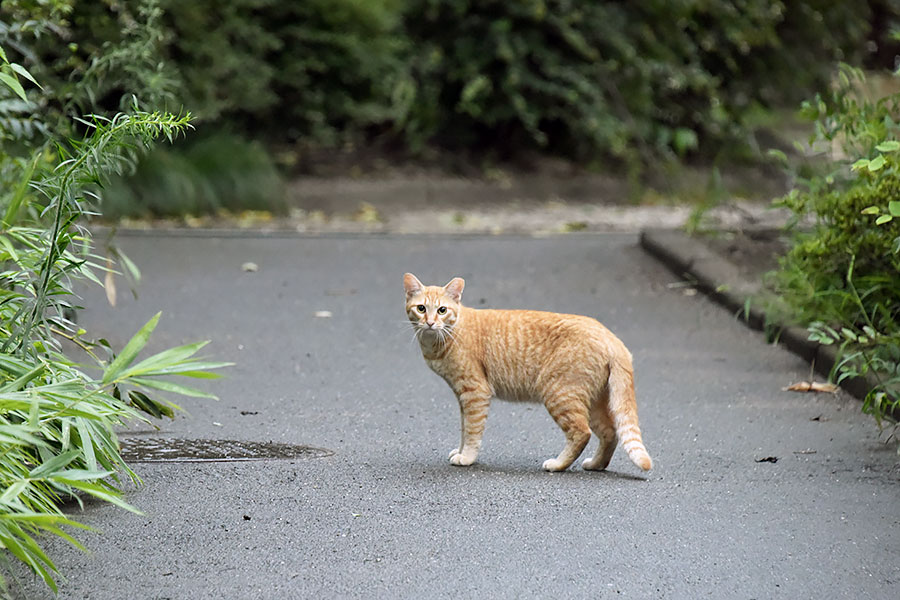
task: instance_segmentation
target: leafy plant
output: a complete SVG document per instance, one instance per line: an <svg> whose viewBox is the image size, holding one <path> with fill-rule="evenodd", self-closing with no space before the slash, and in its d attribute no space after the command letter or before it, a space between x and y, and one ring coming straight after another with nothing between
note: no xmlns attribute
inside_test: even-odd
<svg viewBox="0 0 900 600"><path fill-rule="evenodd" d="M862 158L854 163L852 169L865 172L871 177L889 177L892 171L896 171L898 163L895 153L900 149L900 142L893 140L887 140L876 146L877 155L873 159ZM894 200L889 197L881 196L882 203L869 206L861 210L862 214L875 216L875 225L880 226L889 224L896 218L900 218L900 200ZM894 254L900 253L900 235L893 238L891 249Z"/></svg>
<svg viewBox="0 0 900 600"><path fill-rule="evenodd" d="M535 149L598 164L613 158L632 167L733 148L746 138L751 118L763 107L796 100L826 85L835 60L859 60L870 29L873 2L836 3L825 0L759 0L610 2L463 0L310 0L290 3L273 0L152 0L83 2L55 0L69 11L53 23L74 42L65 45L48 35L35 45L35 62L45 66L40 75L85 107L110 109L136 89L191 106L199 122L228 124L237 135L251 134L298 153L322 147L346 149L374 141L415 153L434 145L481 154ZM11 0L14 7L34 4Z"/></svg>
<svg viewBox="0 0 900 600"><path fill-rule="evenodd" d="M107 117L96 115L77 121L87 133L84 139L64 141L0 138L15 146L16 153L0 152L0 172L4 185L0 193L0 440L0 561L14 557L39 574L54 591L56 566L37 541L40 534L53 534L81 547L66 529L83 527L63 512L63 503L89 495L132 511L118 486L123 475L136 482L138 477L121 458L115 428L127 420L172 415L176 405L156 397L160 392L207 397L207 393L169 380L170 375L199 378L215 377L210 371L226 364L194 358L205 343L189 344L137 360L160 317L155 315L117 354L104 339L93 343L69 317L76 281L88 280L99 283L98 273L109 272L112 263L93 254L89 231L82 228L79 221L90 214L100 186L112 174L131 170L140 153L160 138L171 140L189 127L190 116L141 111L135 103L130 112ZM0 46L0 93L11 92L36 111L22 80L37 85L29 71L10 60ZM83 350L88 365L73 359L62 339Z"/></svg>
<svg viewBox="0 0 900 600"><path fill-rule="evenodd" d="M171 93L178 102L191 107L199 122L229 123L237 133L265 134L274 141L338 147L361 139L370 128L390 128L392 121L400 121L409 96L406 55L407 45L401 30L403 2L399 0L310 0L290 3L273 0L193 0L142 0L138 2L74 2L66 28L79 43L74 51L65 52L58 44L41 46L40 54L67 80L73 69L85 75L110 73L104 80L130 92L151 88ZM93 98L105 106L118 99L117 94L99 94ZM154 62L166 65L164 69L148 69ZM131 23L141 23L140 29L131 29ZM131 74L129 64L139 67Z"/></svg>
<svg viewBox="0 0 900 600"><path fill-rule="evenodd" d="M831 60L853 54L853 47L867 33L866 5L853 7L815 2L773 2L769 0L739 0L719 2L574 2L570 0L531 0L520 2L457 0L414 0L406 12L406 27L413 49L417 93L405 132L466 148L491 147L509 151L526 144L584 159L612 156L630 163L642 161L652 164L660 157L683 156L704 147L710 150L744 135L743 120L755 107L793 99L792 93L822 85L829 73Z"/></svg>
<svg viewBox="0 0 900 600"><path fill-rule="evenodd" d="M781 261L779 270L773 275L773 284L795 320L809 327L810 339L839 346L839 360L832 375L839 381L859 375L872 375L878 382L865 399L863 409L874 416L879 424L893 419L900 404L900 224L900 203L900 117L900 93L870 99L862 71L843 65L834 88L828 96L821 95L803 105L803 112L816 121L810 145L828 148L837 155L828 172L799 182L802 186L775 203L794 212L794 224L807 223L796 230L792 248Z"/></svg>
<svg viewBox="0 0 900 600"><path fill-rule="evenodd" d="M103 217L114 221L123 217L170 217L251 210L282 213L286 210L283 180L267 152L259 143L246 141L236 136L222 133L215 133L171 147L157 147L141 159L133 173L113 177L105 188L102 200Z"/></svg>

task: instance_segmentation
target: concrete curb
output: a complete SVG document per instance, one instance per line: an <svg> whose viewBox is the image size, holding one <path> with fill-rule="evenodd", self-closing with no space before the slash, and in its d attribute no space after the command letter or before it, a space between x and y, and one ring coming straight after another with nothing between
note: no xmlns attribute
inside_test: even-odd
<svg viewBox="0 0 900 600"><path fill-rule="evenodd" d="M779 332L778 343L813 364L818 373L828 376L836 364L837 352L835 346L826 346L810 340L806 329L794 326L787 326L767 316L764 311L749 305L749 300L759 292L761 285L759 281L749 281L741 276L737 267L713 251L703 243L676 230L645 230L640 233L640 246L647 252L662 262L676 274L692 280L697 288L718 303L735 313L739 319L753 329L763 331L768 326ZM843 381L840 387L861 401L877 383L873 376L857 377Z"/></svg>

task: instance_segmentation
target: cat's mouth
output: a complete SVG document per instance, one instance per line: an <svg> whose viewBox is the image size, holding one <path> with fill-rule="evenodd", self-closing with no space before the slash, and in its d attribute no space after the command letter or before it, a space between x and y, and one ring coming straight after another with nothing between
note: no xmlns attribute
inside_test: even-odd
<svg viewBox="0 0 900 600"><path fill-rule="evenodd" d="M447 334L447 330L445 327L438 325L428 326L430 325L421 325L418 330L420 337L431 339L444 339Z"/></svg>

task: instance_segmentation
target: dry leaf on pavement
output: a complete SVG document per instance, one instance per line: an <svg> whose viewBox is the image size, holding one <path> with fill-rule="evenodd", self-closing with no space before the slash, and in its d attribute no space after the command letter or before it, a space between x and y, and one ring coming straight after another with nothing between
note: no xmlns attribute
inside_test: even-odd
<svg viewBox="0 0 900 600"><path fill-rule="evenodd" d="M838 389L838 386L832 383L811 382L801 381L784 388L783 391L810 392L836 393Z"/></svg>

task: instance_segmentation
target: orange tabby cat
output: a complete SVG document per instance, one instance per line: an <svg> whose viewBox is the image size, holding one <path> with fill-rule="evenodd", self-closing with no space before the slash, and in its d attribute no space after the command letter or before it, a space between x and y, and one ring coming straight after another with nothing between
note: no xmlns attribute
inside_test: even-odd
<svg viewBox="0 0 900 600"><path fill-rule="evenodd" d="M546 460L542 467L549 471L564 471L581 455L593 432L599 439L599 446L594 457L581 463L585 470L603 470L608 466L618 439L632 461L643 470L650 470L652 462L642 442L634 394L632 356L623 343L599 322L588 317L522 310L482 310L465 307L460 303L465 281L457 276L445 286L425 286L413 275L404 274L407 313L427 364L450 385L459 400L462 422L461 444L449 456L451 464L463 466L474 464L479 452L490 400L494 396L507 400L542 401L565 435L566 445L557 457Z"/></svg>

